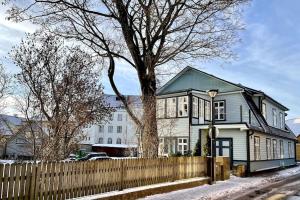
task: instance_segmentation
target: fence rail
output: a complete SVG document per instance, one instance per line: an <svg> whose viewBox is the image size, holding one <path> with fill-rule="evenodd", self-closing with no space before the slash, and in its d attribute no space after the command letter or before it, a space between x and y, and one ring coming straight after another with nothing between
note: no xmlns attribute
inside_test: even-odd
<svg viewBox="0 0 300 200"><path fill-rule="evenodd" d="M206 157L175 157L173 158L143 159L131 159L111 160L99 161L77 162L44 162L36 164L29 163L19 164L10 164L0 165L0 193L1 199L65 199L89 195L135 187L196 177L206 176Z"/></svg>

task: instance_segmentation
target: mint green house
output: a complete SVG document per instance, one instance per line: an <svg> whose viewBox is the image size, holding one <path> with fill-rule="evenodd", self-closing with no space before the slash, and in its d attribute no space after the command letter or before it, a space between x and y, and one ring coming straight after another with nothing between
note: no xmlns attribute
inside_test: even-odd
<svg viewBox="0 0 300 200"><path fill-rule="evenodd" d="M296 164L295 159L295 137L291 130L285 125L285 119L287 108L283 105L261 91L252 89L239 84L235 84L190 67L187 67L178 74L157 91L157 107L158 129L160 141L159 150L160 155L165 156L176 153L187 154L194 151L197 141L200 140L201 144L201 154L205 155L207 151L206 146L209 133L209 126L211 119L211 102L210 98L207 94L207 90L218 88L219 92L214 101L216 127L217 131L216 150L217 156L230 156L232 165L237 164L242 164L246 165L248 173L258 171L292 165Z"/></svg>

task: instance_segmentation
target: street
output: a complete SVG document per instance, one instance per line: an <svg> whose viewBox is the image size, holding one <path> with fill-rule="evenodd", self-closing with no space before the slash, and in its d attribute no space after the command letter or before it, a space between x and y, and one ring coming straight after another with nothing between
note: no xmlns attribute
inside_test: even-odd
<svg viewBox="0 0 300 200"><path fill-rule="evenodd" d="M300 200L300 174L296 174L298 175L292 176L283 180L278 181L272 184L260 188L256 188L252 190L241 196L239 196L235 198L231 198L231 199L240 200L257 199L256 200L264 199L273 200L285 199L292 200Z"/></svg>

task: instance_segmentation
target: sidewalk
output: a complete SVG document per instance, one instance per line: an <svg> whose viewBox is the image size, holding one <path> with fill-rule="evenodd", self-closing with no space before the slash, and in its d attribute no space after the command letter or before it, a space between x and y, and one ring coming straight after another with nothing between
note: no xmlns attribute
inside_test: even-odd
<svg viewBox="0 0 300 200"><path fill-rule="evenodd" d="M274 171L273 173L268 173L251 177L245 178L241 178L233 176L227 181L220 181L213 185L206 185L193 188L189 189L180 190L168 193L161 194L150 196L142 199L147 200L191 200L202 200L210 199L208 200L224 199L229 196L242 194L254 188L259 186L263 186L283 179L294 175L300 173L300 166L294 167L278 171Z"/></svg>

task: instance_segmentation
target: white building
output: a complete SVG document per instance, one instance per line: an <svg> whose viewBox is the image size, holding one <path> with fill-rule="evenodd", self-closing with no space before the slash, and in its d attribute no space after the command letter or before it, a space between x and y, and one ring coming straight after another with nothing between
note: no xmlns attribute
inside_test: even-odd
<svg viewBox="0 0 300 200"><path fill-rule="evenodd" d="M117 96L113 95L106 95L105 99L108 105L116 110L112 114L111 118L108 122L101 124L95 124L84 130L84 138L81 143L83 147L86 151L91 151L93 146L102 147L100 146L107 147L111 146L116 147L120 146L120 148L131 147L137 147L138 143L138 139L136 135L136 127L128 114L124 108L123 104ZM139 96L129 95L125 97L134 111L140 110L140 106L141 104Z"/></svg>

